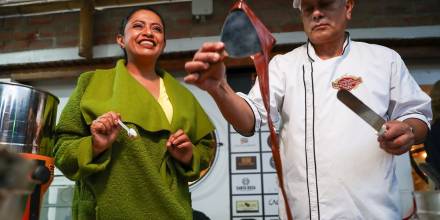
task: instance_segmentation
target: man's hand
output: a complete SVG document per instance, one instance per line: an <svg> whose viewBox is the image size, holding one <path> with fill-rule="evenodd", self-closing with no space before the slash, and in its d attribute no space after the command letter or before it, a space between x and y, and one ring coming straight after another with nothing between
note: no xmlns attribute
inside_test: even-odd
<svg viewBox="0 0 440 220"><path fill-rule="evenodd" d="M107 112L94 120L90 126L90 130L92 135L93 155L95 156L108 149L111 145L116 139L120 131L120 128L117 122L118 119L120 119L120 114L113 112Z"/></svg>
<svg viewBox="0 0 440 220"><path fill-rule="evenodd" d="M185 83L193 84L211 94L216 92L221 83L226 81L225 68L223 61L227 55L225 51L224 44L221 42L213 42L209 43L204 43L202 47L198 50L194 56L193 60L186 63L185 68L188 74L184 79Z"/></svg>
<svg viewBox="0 0 440 220"><path fill-rule="evenodd" d="M181 128L175 133L170 135L170 136L166 144L168 151L172 157L181 163L188 166L190 165L192 160L193 154L193 145L191 141Z"/></svg>
<svg viewBox="0 0 440 220"><path fill-rule="evenodd" d="M412 127L406 123L398 121L390 121L385 124L387 129L385 133L377 138L382 149L391 154L396 155L400 155L407 152L411 149L411 146L415 144L415 135Z"/></svg>

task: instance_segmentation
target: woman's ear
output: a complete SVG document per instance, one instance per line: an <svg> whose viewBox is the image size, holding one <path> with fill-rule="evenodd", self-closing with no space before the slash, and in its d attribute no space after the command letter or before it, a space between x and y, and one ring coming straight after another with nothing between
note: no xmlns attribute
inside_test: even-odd
<svg viewBox="0 0 440 220"><path fill-rule="evenodd" d="M123 49L125 48L125 45L123 36L121 34L117 34L116 39L117 44Z"/></svg>
<svg viewBox="0 0 440 220"><path fill-rule="evenodd" d="M346 6L346 16L347 20L351 20L352 16L352 12L354 5L355 5L354 0L347 0L346 4L345 8Z"/></svg>
<svg viewBox="0 0 440 220"><path fill-rule="evenodd" d="M164 38L164 42L163 47L161 53L161 55L164 51L166 46L166 40Z"/></svg>

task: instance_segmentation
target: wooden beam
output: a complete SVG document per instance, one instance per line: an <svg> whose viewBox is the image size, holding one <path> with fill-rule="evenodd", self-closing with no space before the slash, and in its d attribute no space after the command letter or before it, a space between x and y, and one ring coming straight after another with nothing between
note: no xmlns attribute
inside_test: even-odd
<svg viewBox="0 0 440 220"><path fill-rule="evenodd" d="M24 69L10 72L10 79L19 82L27 82L43 80L56 79L63 79L74 78L78 77L81 73L93 70L90 68L99 69L103 69L110 68L110 64L97 64L91 67L86 65L76 66L75 64L74 66L54 67L46 67L38 68Z"/></svg>
<svg viewBox="0 0 440 220"><path fill-rule="evenodd" d="M10 77L12 81L23 82L37 81L41 80L56 79L74 78L80 75L80 73L76 70L52 70L54 69L46 71L43 70L39 70L30 72L24 71L22 72L12 73Z"/></svg>
<svg viewBox="0 0 440 220"><path fill-rule="evenodd" d="M79 1L74 0L76 1L69 1L53 2L33 4L24 5L10 6L4 6L0 7L0 15L4 16L13 15L17 15L17 14L21 15L39 13L44 13L57 11L70 10L79 9L80 7Z"/></svg>
<svg viewBox="0 0 440 220"><path fill-rule="evenodd" d="M30 14L41 13L47 13L59 11L70 10L77 10L81 8L81 0L73 0L69 1L61 1L41 2L37 2L33 4L11 5L0 5L0 16L13 16ZM129 7L130 5L143 4L159 4L164 2L164 0L94 0L95 7L109 7L113 6L118 7Z"/></svg>
<svg viewBox="0 0 440 220"><path fill-rule="evenodd" d="M93 20L94 8L94 0L81 0L80 18L79 35L79 53L78 51L79 56L86 58L88 60L92 59L93 55L93 24L94 18Z"/></svg>

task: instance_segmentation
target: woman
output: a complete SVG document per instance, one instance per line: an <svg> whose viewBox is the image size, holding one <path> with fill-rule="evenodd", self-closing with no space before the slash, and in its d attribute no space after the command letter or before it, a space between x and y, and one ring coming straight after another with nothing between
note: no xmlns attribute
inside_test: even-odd
<svg viewBox="0 0 440 220"><path fill-rule="evenodd" d="M72 94L62 114L56 131L58 135L54 153L56 166L69 178L76 181L73 204L73 219L192 219L191 199L187 183L198 178L200 171L208 166L213 153L213 125L192 94L168 73L156 68L157 59L163 51L165 46L164 22L158 13L148 8L134 10L122 21L121 28L116 40L124 52L126 60L119 60L113 69L88 72L81 75L76 88ZM125 131L120 129L118 119L137 132L137 138L129 137Z"/></svg>

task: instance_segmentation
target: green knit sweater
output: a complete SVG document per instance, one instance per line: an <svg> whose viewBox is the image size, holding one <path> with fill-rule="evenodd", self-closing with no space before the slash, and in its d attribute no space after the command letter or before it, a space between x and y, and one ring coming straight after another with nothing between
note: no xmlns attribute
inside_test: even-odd
<svg viewBox="0 0 440 220"><path fill-rule="evenodd" d="M167 219L192 219L191 198L187 183L198 178L201 170L208 166L214 150L212 132L214 128L208 117L192 94L168 73L159 70L159 74L163 79L166 90L174 110L172 121L169 123L161 107L151 94L128 73L123 60L119 60L114 69L83 73L80 77L77 85L63 111L56 129L57 139L54 149L55 163L65 176L76 182L72 210L74 219ZM130 127L135 129L140 136L134 140L128 138L126 132L122 130L112 147L94 159L92 155L91 135L89 127L93 119L109 111L119 112L123 121ZM192 166L184 167L167 153L165 144L170 134L182 128L194 144Z"/></svg>

